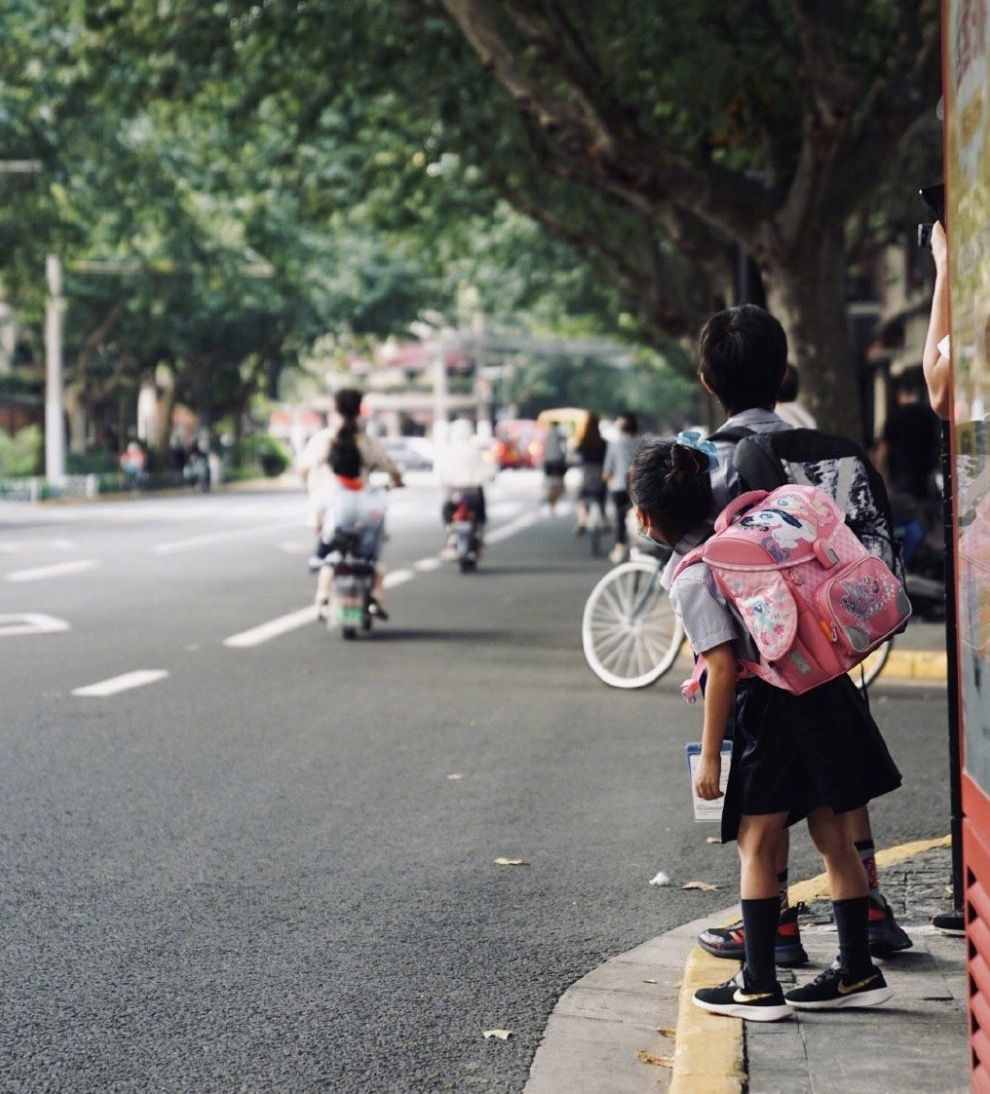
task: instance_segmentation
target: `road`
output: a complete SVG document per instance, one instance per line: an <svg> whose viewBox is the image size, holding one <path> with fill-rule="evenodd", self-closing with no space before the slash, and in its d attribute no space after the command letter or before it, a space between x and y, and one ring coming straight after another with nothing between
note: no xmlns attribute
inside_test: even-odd
<svg viewBox="0 0 990 1094"><path fill-rule="evenodd" d="M279 1091L332 1092L521 1091L548 1013L564 988L609 956L735 899L735 849L705 843L709 830L689 819L683 744L697 736L697 712L680 702L673 678L641 693L617 693L600 686L583 665L578 637L581 603L603 568L572 535L569 518L540 515L534 478L504 475L495 489L491 527L504 529L479 574L466 577L430 561L438 548L438 498L426 485L393 496L389 553L391 622L366 642L346 644L304 619L312 595L301 497L288 493L169 498L68 507L0 509L0 754L5 778L0 803L0 911L4 985L0 1007L0 1089L7 1091ZM891 689L873 700L907 785L875 809L878 842L888 844L947 831L943 695ZM806 835L794 840L794 877L819 870ZM695 878L719 885L717 893L682 891ZM647 884L660 868L675 880L667 889ZM493 1027L513 1030L507 1042L482 1038ZM497 866L497 857L524 858L526 866Z"/></svg>

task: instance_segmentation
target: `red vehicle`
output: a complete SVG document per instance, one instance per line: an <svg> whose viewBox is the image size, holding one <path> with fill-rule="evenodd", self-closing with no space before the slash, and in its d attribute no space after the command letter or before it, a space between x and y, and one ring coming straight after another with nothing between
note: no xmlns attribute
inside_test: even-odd
<svg viewBox="0 0 990 1094"><path fill-rule="evenodd" d="M500 470L538 467L542 459L542 440L541 431L536 421L527 419L516 419L499 422L495 431L496 441L494 449L495 462Z"/></svg>

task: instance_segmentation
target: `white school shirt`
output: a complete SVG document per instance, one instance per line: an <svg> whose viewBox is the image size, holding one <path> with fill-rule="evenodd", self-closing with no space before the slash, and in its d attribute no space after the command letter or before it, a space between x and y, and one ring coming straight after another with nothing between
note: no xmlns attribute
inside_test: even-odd
<svg viewBox="0 0 990 1094"><path fill-rule="evenodd" d="M755 661L760 659L753 640L737 618L719 590L707 565L700 562L683 571L673 582L669 592L670 601L683 627L694 653L699 656L727 642L733 642L737 660ZM702 543L710 534L711 528L704 528L698 532L684 537L678 545L688 551Z"/></svg>

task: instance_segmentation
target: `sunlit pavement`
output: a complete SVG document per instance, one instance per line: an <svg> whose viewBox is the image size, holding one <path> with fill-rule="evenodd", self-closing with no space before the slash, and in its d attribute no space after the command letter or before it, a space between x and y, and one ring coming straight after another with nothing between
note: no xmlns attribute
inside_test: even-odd
<svg viewBox="0 0 990 1094"><path fill-rule="evenodd" d="M606 957L734 900L735 850L706 844L710 830L690 821L683 743L697 737L697 711L681 704L672 678L645 692L617 693L598 685L581 658L579 624L582 601L604 567L573 534L569 517L541 515L536 476L501 477L490 508L495 542L477 576L433 564L440 542L438 494L423 484L392 496L389 553L391 622L368 641L347 644L304 618L314 590L304 564L311 545L301 496L285 493L173 498L53 509L0 508L0 739L5 788L0 798L4 983L0 1016L2 1090L521 1091L547 1016L563 989ZM875 708L908 785L876 808L877 841L887 844L946 831L944 700L940 691L891 691L874 696ZM818 871L806 835L796 839L794 876ZM697 878L721 887L709 894L679 888ZM647 885L660 868L675 880L667 889ZM508 1042L482 1037L494 1027L513 1031Z"/></svg>

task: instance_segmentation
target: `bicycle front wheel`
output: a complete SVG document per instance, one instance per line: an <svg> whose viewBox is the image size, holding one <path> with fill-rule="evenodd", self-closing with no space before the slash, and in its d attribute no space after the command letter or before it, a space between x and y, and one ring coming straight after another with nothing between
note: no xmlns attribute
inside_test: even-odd
<svg viewBox="0 0 990 1094"><path fill-rule="evenodd" d="M887 639L884 643L870 653L862 662L849 672L849 676L860 690L868 688L883 672L893 646L893 639Z"/></svg>
<svg viewBox="0 0 990 1094"><path fill-rule="evenodd" d="M588 598L583 614L582 635L584 653L590 668L603 682L612 687L626 689L642 688L660 679L674 664L684 639L684 633L665 591L660 583L658 566L645 560L634 560L615 567L599 581Z"/></svg>

